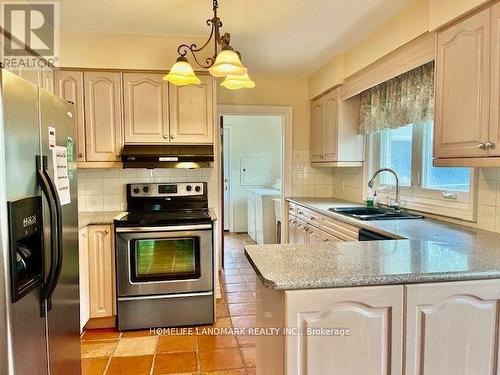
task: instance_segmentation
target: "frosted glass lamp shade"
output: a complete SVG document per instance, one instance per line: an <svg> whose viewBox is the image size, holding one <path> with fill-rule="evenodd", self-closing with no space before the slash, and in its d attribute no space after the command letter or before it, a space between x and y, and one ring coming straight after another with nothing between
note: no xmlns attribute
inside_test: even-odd
<svg viewBox="0 0 500 375"><path fill-rule="evenodd" d="M209 69L210 74L215 77L224 77L230 74L233 75L240 75L246 73L247 69L243 66L237 53L230 49L226 49L228 50L223 50L218 54L214 63Z"/></svg>
<svg viewBox="0 0 500 375"><path fill-rule="evenodd" d="M220 85L228 89L234 90L244 88L253 88L255 87L255 83L251 80L247 73L245 73L241 75L228 75L225 80Z"/></svg>
<svg viewBox="0 0 500 375"><path fill-rule="evenodd" d="M201 83L200 79L196 76L193 69L185 57L179 57L176 62L172 67L169 73L163 77L163 79L175 85L181 86L186 85L192 84L197 85Z"/></svg>

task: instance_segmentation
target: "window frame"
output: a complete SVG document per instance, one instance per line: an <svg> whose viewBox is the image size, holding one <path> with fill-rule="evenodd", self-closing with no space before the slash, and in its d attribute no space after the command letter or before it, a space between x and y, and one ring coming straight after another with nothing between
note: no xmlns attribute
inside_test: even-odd
<svg viewBox="0 0 500 375"><path fill-rule="evenodd" d="M424 166L423 161L425 149L424 140L425 126L413 126L412 137L412 156L410 186L400 186L400 198L402 207L414 210L470 221L476 221L476 203L478 174L477 169L471 168L469 183L469 192L464 192L424 188L423 183ZM365 180L364 189L364 196L368 195L367 183L373 174L380 166L381 132L368 134L365 138L366 146ZM395 197L395 184L379 184L376 191L380 203L386 205L389 201L393 201ZM433 147L432 143L429 147Z"/></svg>

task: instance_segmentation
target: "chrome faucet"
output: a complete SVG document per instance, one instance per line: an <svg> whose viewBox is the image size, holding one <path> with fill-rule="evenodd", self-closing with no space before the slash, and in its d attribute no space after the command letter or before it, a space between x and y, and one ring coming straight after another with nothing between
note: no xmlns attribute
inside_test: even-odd
<svg viewBox="0 0 500 375"><path fill-rule="evenodd" d="M400 198L399 181L398 177L396 173L393 169L389 168L380 168L374 173L372 177L368 183L368 188L372 188L374 184L374 180L379 173L384 172L388 172L393 174L395 178L396 182L396 194L395 201L392 203L388 203L388 206L396 211L400 211Z"/></svg>

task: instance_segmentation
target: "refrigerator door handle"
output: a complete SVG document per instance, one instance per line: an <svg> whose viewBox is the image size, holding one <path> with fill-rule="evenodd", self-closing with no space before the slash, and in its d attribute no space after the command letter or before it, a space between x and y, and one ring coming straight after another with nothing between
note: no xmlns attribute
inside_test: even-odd
<svg viewBox="0 0 500 375"><path fill-rule="evenodd" d="M52 307L51 297L56 286L62 267L62 231L61 208L60 201L55 187L47 171L47 156L37 156L36 160L37 164L37 172L38 182L43 192L47 199L49 207L50 225L51 235L50 233L51 264L48 276L42 289L41 294L41 315L45 317L45 310L50 311Z"/></svg>

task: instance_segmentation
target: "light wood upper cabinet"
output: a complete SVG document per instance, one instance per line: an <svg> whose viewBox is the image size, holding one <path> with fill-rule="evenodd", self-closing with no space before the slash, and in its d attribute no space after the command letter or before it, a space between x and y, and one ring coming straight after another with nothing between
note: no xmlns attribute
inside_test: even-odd
<svg viewBox="0 0 500 375"><path fill-rule="evenodd" d="M177 143L213 143L213 137L214 111L213 109L214 87L213 77L206 75L198 75L201 81L201 85L192 85L180 86L170 85L169 89L170 103L170 141Z"/></svg>
<svg viewBox="0 0 500 375"><path fill-rule="evenodd" d="M121 106L121 74L113 72L84 72L85 110L86 152L86 161L106 162L119 161L123 142L122 137Z"/></svg>
<svg viewBox="0 0 500 375"><path fill-rule="evenodd" d="M495 145L494 147L489 149L488 152L490 156L500 156L500 3L496 2L491 9L492 15L491 34L491 73L490 104L490 117L489 136L488 138L489 142Z"/></svg>
<svg viewBox="0 0 500 375"><path fill-rule="evenodd" d="M85 162L85 130L84 107L84 95L83 72L75 71L68 71L60 70L55 72L55 94L63 99L74 103L76 110L76 121L77 129L76 133L77 137L76 141L77 147L77 160L80 162Z"/></svg>
<svg viewBox="0 0 500 375"><path fill-rule="evenodd" d="M16 69L6 68L11 72L18 75L22 78L45 90L49 92L54 93L54 72L52 68L48 66L46 66L46 62L42 62L40 57L38 60L39 67L33 68L14 68Z"/></svg>
<svg viewBox="0 0 500 375"><path fill-rule="evenodd" d="M90 302L90 317L95 318L112 317L115 313L115 283L114 250L112 234L112 227L109 225L92 225L88 227L89 274L90 276L89 286Z"/></svg>
<svg viewBox="0 0 500 375"><path fill-rule="evenodd" d="M498 361L498 330L497 321L499 312L498 308L500 300L500 280L494 280L490 281L483 280L474 282L465 282L413 285L407 287L407 337L406 370L405 374L410 375L472 374L477 375L488 375L496 373L496 365Z"/></svg>
<svg viewBox="0 0 500 375"><path fill-rule="evenodd" d="M487 156L487 150L478 146L489 141L490 71L491 9L488 8L439 33L437 39L436 74L436 97L434 141L434 148L435 156L439 158Z"/></svg>
<svg viewBox="0 0 500 375"><path fill-rule="evenodd" d="M311 151L310 158L313 166L325 166L329 167L334 166L345 167L361 166L364 159L364 137L358 134L360 104L359 97L343 100L340 97L340 89L337 88L312 101L311 106L311 122L310 145Z"/></svg>
<svg viewBox="0 0 500 375"><path fill-rule="evenodd" d="M168 82L163 80L163 74L131 73L123 73L124 99L124 137L125 143L164 143L169 142L169 100L168 93L169 87Z"/></svg>
<svg viewBox="0 0 500 375"><path fill-rule="evenodd" d="M89 257L88 234L88 227L79 230L79 284L80 306L80 327L81 332L90 318L90 293L89 289L90 285L89 280L90 275L89 270Z"/></svg>
<svg viewBox="0 0 500 375"><path fill-rule="evenodd" d="M324 157L323 148L323 141L324 111L325 111L323 98L320 98L313 101L311 107L311 119L310 154L310 158L311 162L321 162Z"/></svg>
<svg viewBox="0 0 500 375"><path fill-rule="evenodd" d="M349 329L351 334L345 336L323 335L286 335L286 374L314 375L319 374L353 374L398 375L402 373L403 344L403 286L384 286L379 287L304 290L296 291L285 291L285 327L299 328L303 330L340 328Z"/></svg>
<svg viewBox="0 0 500 375"><path fill-rule="evenodd" d="M323 156L326 161L337 161L338 141L338 103L341 99L339 97L339 90L334 90L325 96L324 104L324 108L323 147Z"/></svg>

